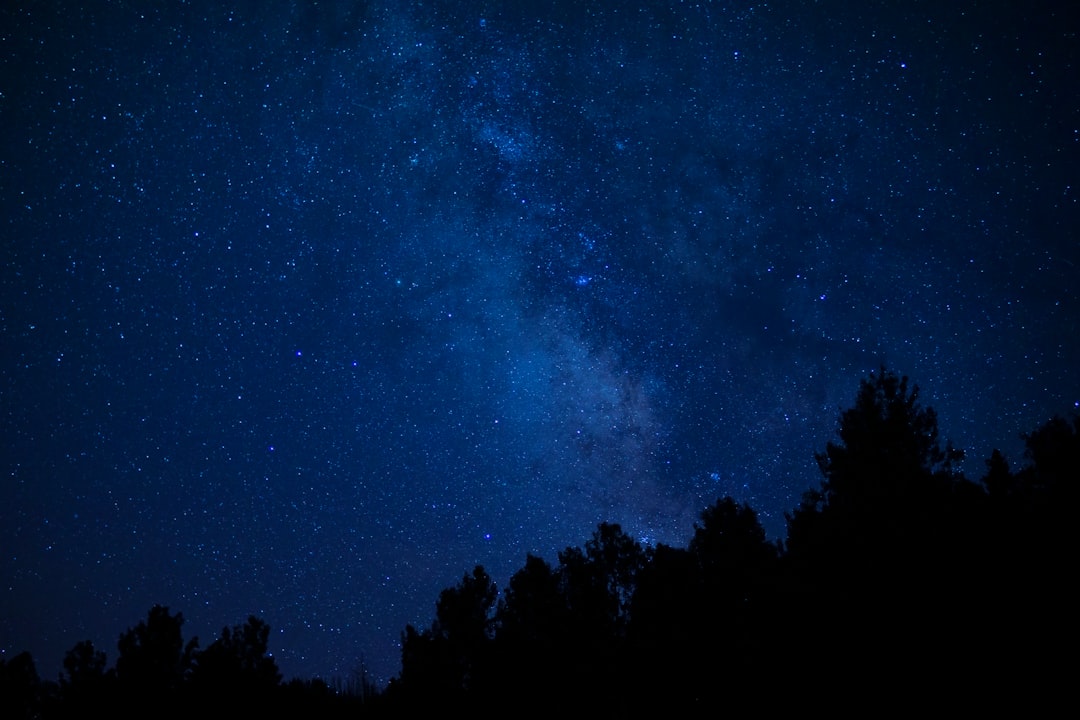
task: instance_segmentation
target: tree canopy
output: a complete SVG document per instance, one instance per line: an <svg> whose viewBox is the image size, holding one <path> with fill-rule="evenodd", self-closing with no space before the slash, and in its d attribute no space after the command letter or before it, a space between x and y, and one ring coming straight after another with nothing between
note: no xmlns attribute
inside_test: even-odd
<svg viewBox="0 0 1080 720"><path fill-rule="evenodd" d="M996 450L976 483L956 470L962 453L940 439L936 415L907 379L883 368L860 383L852 408L841 413L836 436L816 456L822 479L789 515L786 541L770 543L752 507L722 496L702 510L686 547L644 546L618 524L602 522L582 546L565 547L552 562L530 553L501 590L481 564L438 595L429 627L406 626L401 635L401 673L385 687L336 688L319 679L284 681L269 650L270 626L255 616L229 628L204 649L182 636L183 616L159 605L119 637L115 666L89 640L76 643L64 658L58 683L41 680L28 653L0 661L0 692L6 717L68 717L85 713L132 717L296 712L326 717L460 710L544 713L572 709L610 714L639 712L646 707L669 713L758 710L766 697L773 709L809 707L828 694L834 709L854 692L922 704L951 691L954 697L1031 700L1030 688L1049 701L1070 685L1056 656L1070 651L1072 539L1070 518L1080 473L1080 419L1055 417L1025 436L1024 465L1017 470Z"/></svg>

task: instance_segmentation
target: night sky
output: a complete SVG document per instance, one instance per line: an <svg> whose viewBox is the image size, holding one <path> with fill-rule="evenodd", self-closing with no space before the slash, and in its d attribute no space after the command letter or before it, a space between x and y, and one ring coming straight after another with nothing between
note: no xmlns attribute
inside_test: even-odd
<svg viewBox="0 0 1080 720"><path fill-rule="evenodd" d="M863 378L882 365L910 377L939 418L942 436L968 452L962 470L977 481L994 446L1022 466L1022 434L1080 407L1080 39L1067 2L520 2L285 2L13 2L0 9L0 471L0 658L29 649L43 678L56 679L64 651L88 638L115 663L117 637L159 603L185 615L184 635L206 644L253 613L272 626L271 648L285 677L347 677L363 663L380 683L399 672L401 630L430 625L438 593L481 563L501 587L531 552L555 563L558 549L583 545L601 521L616 522L643 542L686 546L700 511L725 494L753 506L771 538L785 537L785 515L821 477L815 463Z"/></svg>

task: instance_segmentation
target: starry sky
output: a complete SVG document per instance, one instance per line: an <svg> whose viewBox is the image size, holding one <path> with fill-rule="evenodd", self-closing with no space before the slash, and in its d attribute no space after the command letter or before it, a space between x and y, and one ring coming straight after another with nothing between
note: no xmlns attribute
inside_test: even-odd
<svg viewBox="0 0 1080 720"><path fill-rule="evenodd" d="M430 625L438 592L481 563L501 587L531 552L554 562L558 549L583 545L601 521L617 522L643 542L686 546L700 511L723 495L752 505L771 538L785 537L785 515L820 477L815 463L862 379L882 365L911 377L977 480L993 447L1021 466L1023 433L1079 407L1080 58L1076 12L1051 2L424 2L100 2L6 2L0 13L0 582L0 658L29 649L43 678L56 678L64 651L87 638L115 662L117 637L158 603L185 615L184 633L205 645L252 613L272 625L271 649L285 677L347 677L363 664L380 683L399 672L401 630Z"/></svg>

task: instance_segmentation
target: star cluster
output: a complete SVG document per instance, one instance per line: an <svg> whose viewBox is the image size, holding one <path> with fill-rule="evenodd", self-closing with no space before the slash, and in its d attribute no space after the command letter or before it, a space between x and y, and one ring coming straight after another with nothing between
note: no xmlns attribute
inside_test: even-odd
<svg viewBox="0 0 1080 720"><path fill-rule="evenodd" d="M5 260L0 282L2 469L0 651L31 650L44 677L53 677L64 651L86 638L114 658L115 638L157 602L185 614L185 632L208 644L221 628L257 614L274 628L273 652L286 676L346 677L362 663L382 682L397 673L401 630L430 623L437 594L479 562L502 584L530 552L550 559L610 520L646 542L685 546L701 509L725 494L752 505L772 538L784 538L784 515L819 478L815 462L862 377L883 363L916 381L976 480L994 446L1019 464L1022 432L1077 408L1080 118L1076 16L1047 2L983 12L972 3L487 3L193 2L17 3L0 11L0 222Z"/></svg>

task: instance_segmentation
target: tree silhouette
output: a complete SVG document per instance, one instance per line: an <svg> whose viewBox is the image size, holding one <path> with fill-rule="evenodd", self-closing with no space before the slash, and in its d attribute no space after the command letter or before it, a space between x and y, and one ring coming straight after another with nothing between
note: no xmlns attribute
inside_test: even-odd
<svg viewBox="0 0 1080 720"><path fill-rule="evenodd" d="M738 503L730 497L724 497L701 512L701 525L695 524L695 531L687 548L696 559L706 577L713 576L727 580L734 576L741 578L758 575L775 561L778 553L777 546L768 541L765 531L752 508L747 505Z"/></svg>
<svg viewBox="0 0 1080 720"><path fill-rule="evenodd" d="M181 613L171 614L166 606L155 605L150 610L146 620L122 633L118 642L118 655L115 667L119 693L127 704L125 711L136 714L147 715L166 712L175 708L192 663L192 659L198 644L195 638L185 646L182 635L183 617Z"/></svg>
<svg viewBox="0 0 1080 720"><path fill-rule="evenodd" d="M726 497L703 510L687 550L659 545L640 575L633 603L631 634L637 688L648 688L651 680L670 690L666 708L671 712L701 711L757 675L773 660L758 648L770 647L764 634L777 619L767 615L773 608L771 601L778 547L770 542L752 509Z"/></svg>
<svg viewBox="0 0 1080 720"><path fill-rule="evenodd" d="M480 564L438 595L432 625L421 631L409 624L402 634L402 670L383 693L376 693L362 677L358 691L316 679L285 682L268 650L269 626L254 616L222 632L204 651L182 638L183 615L155 605L145 620L120 635L115 669L89 641L78 642L64 657L59 683L42 683L28 652L0 662L0 709L5 717L187 717L193 714L338 716L436 712L582 713L627 714L648 709L670 715L755 711L758 698L767 697L775 710L796 710L827 695L833 707L845 708L845 695L925 706L943 695L969 704L984 695L1000 701L1023 699L1026 714L1037 714L1071 688L1068 664L1057 660L1071 651L1073 541L1071 515L1080 474L1080 419L1055 417L1025 436L1025 466L1014 471L1000 452L993 451L980 484L970 483L955 469L961 453L939 441L936 414L918 402L918 388L883 368L860 383L853 407L841 414L836 438L816 457L823 479L789 516L786 543L770 543L753 509L726 496L702 511L686 547L644 548L617 524L601 523L582 547L566 547L555 566L529 553L500 598L493 580Z"/></svg>
<svg viewBox="0 0 1080 720"><path fill-rule="evenodd" d="M986 462L987 470L981 481L989 496L995 500L1000 499L1004 501L1013 496L1018 492L1016 477L1011 471L1007 459L998 449L994 449L990 457Z"/></svg>
<svg viewBox="0 0 1080 720"><path fill-rule="evenodd" d="M937 417L934 409L920 406L918 385L908 389L908 379L881 368L880 372L861 382L854 406L842 413L838 431L839 443L829 442L824 453L814 455L825 478L822 488L826 505L873 509L883 499L892 500L911 491L914 480L938 474L951 474L955 463L963 458L963 453L949 445L942 449L938 437Z"/></svg>
<svg viewBox="0 0 1080 720"><path fill-rule="evenodd" d="M97 650L91 641L87 640L78 643L65 654L62 663L64 671L60 679L60 690L62 702L65 707L78 707L88 710L100 710L104 709L114 689L115 673L106 670L107 659L105 652Z"/></svg>
<svg viewBox="0 0 1080 720"><path fill-rule="evenodd" d="M1077 499L1077 489L1080 484L1080 416L1075 416L1071 422L1059 416L1055 416L1031 433L1023 436L1025 443L1025 456L1030 465L1021 472L1021 480L1024 491L1035 504L1034 511L1039 512L1060 509L1072 504Z"/></svg>
<svg viewBox="0 0 1080 720"><path fill-rule="evenodd" d="M943 507L937 502L954 492L953 484L961 479L954 466L964 455L950 444L942 448L938 436L937 416L933 409L920 405L918 386L909 389L908 379L884 369L861 381L853 407L841 413L837 442L829 441L824 452L814 455L824 478L819 488L808 490L799 506L788 517L788 551L797 555L825 554L840 562L849 554L848 564L863 564L865 551L889 553L897 549L896 544L910 547L913 532L923 532L940 524L935 514Z"/></svg>
<svg viewBox="0 0 1080 720"><path fill-rule="evenodd" d="M808 654L802 658L812 669L812 653L827 645L844 661L843 670L863 683L889 683L888 672L906 672L899 658L922 653L926 647L950 647L950 651L923 657L920 669L924 683L945 683L958 658L970 659L981 625L971 612L985 586L986 559L978 542L985 526L985 493L955 470L963 453L939 441L936 412L919 404L918 386L909 386L908 379L883 369L861 382L853 407L841 413L837 442L830 442L816 458L824 478L820 487L807 492L798 508L788 518L787 558L789 588L797 588L810 621L792 632Z"/></svg>
<svg viewBox="0 0 1080 720"><path fill-rule="evenodd" d="M269 699L282 679L275 661L268 653L269 625L255 616L250 616L243 625L223 628L221 636L205 649L195 654L190 680L193 691L203 702L226 703L238 710L252 711L253 706Z"/></svg>
<svg viewBox="0 0 1080 720"><path fill-rule="evenodd" d="M754 615L766 606L778 555L778 547L769 542L755 512L747 505L737 503L727 496L704 510L688 547L700 574L700 593L712 612L704 618L707 632L729 644L728 652L747 653L750 647L758 644L759 638L752 635L761 631L762 620ZM750 660L744 656L741 661L744 665Z"/></svg>
<svg viewBox="0 0 1080 720"><path fill-rule="evenodd" d="M534 647L551 643L565 626L567 607L561 591L557 574L545 560L529 553L523 567L512 576L498 604L496 619L499 637L506 643L524 644Z"/></svg>
<svg viewBox="0 0 1080 720"><path fill-rule="evenodd" d="M600 523L583 548L569 547L559 553L558 583L567 608L566 623L565 670L570 694L593 698L600 707L617 708L632 682L626 671L628 659L626 652L630 613L639 575L648 562L648 553L616 523Z"/></svg>
<svg viewBox="0 0 1080 720"><path fill-rule="evenodd" d="M721 682L711 670L718 651L703 634L703 625L714 620L713 611L703 594L701 569L695 556L686 549L660 544L653 549L648 563L638 575L628 635L629 658L626 664L636 699L647 701L660 691L666 696L666 708L669 714L703 710L709 705L698 692L700 688L714 687Z"/></svg>
<svg viewBox="0 0 1080 720"><path fill-rule="evenodd" d="M1030 683L1047 683L1052 678L1066 686L1069 682L1060 663L1052 659L1073 650L1068 620L1073 614L1073 567L1075 563L1074 517L1080 476L1080 415L1070 421L1057 415L1030 433L1024 435L1026 465L1012 475L1008 504L995 517L996 554L992 559L993 580L983 601L983 609L995 619L993 640L997 651L992 656L1005 661L1003 650L1011 657L1025 656L1025 667L1013 669Z"/></svg>
<svg viewBox="0 0 1080 720"><path fill-rule="evenodd" d="M0 709L5 717L23 719L35 718L39 715L42 698L42 687L33 658L28 652L22 652L7 660L0 658Z"/></svg>
<svg viewBox="0 0 1080 720"><path fill-rule="evenodd" d="M66 653L62 664L66 674L64 684L74 687L99 684L104 680L106 673L106 653L95 649L92 642L88 640L78 643Z"/></svg>
<svg viewBox="0 0 1080 720"><path fill-rule="evenodd" d="M436 616L430 628L419 633L411 624L402 635L402 667L399 691L410 698L461 705L477 686L478 679L483 674L493 630L493 610L498 590L482 566L477 565L471 575L466 574L458 585L442 590L436 604Z"/></svg>
<svg viewBox="0 0 1080 720"><path fill-rule="evenodd" d="M540 701L551 696L551 690L560 680L568 660L566 653L569 643L569 609L556 571L542 558L528 553L524 566L511 577L498 604L496 615L496 661L493 665L494 675L491 683L504 698L531 697Z"/></svg>
<svg viewBox="0 0 1080 720"><path fill-rule="evenodd" d="M585 544L584 550L570 547L559 553L561 585L571 612L578 622L585 623L605 636L620 637L624 635L629 618L630 603L635 589L638 574L647 562L647 555L639 543L621 529L620 524L603 522Z"/></svg>

